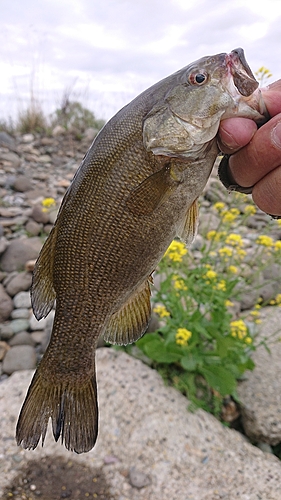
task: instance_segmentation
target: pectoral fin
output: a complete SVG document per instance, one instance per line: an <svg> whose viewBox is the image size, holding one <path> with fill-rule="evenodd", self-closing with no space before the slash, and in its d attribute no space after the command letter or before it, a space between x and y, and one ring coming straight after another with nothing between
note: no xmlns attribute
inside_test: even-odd
<svg viewBox="0 0 281 500"><path fill-rule="evenodd" d="M184 226L179 230L179 234L177 235L188 247L192 243L196 236L198 227L199 219L199 210L198 199L196 199L191 206L188 211L186 215L186 220L185 218Z"/></svg>
<svg viewBox="0 0 281 500"><path fill-rule="evenodd" d="M150 295L151 295L150 287L153 279L150 276L137 290L122 307L120 310L113 314L111 318L104 336L105 341L113 344L124 345L132 343L139 339L145 332L148 326L151 313Z"/></svg>
<svg viewBox="0 0 281 500"><path fill-rule="evenodd" d="M34 315L39 320L48 315L53 306L56 296L53 286L53 272L54 254L56 239L56 227L55 225L51 232L41 250L34 269L31 291L31 298Z"/></svg>
<svg viewBox="0 0 281 500"><path fill-rule="evenodd" d="M153 212L156 208L160 206L167 200L179 183L179 181L174 179L171 174L171 167L168 165L147 178L136 188L130 194L126 201L126 205L130 212L136 215L148 215Z"/></svg>

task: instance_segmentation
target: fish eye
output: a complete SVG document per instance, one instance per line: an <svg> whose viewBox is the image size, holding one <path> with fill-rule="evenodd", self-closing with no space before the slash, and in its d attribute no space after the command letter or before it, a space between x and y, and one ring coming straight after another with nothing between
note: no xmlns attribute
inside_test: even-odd
<svg viewBox="0 0 281 500"><path fill-rule="evenodd" d="M189 78L190 83L194 85L200 85L204 84L207 80L207 75L199 72L200 73L192 73Z"/></svg>

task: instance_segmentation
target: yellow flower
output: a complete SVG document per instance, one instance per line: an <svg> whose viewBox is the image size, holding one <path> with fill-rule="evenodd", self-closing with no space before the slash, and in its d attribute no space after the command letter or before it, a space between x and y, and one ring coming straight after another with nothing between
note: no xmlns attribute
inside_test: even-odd
<svg viewBox="0 0 281 500"><path fill-rule="evenodd" d="M158 305L153 308L153 312L157 314L160 318L169 317L170 315L170 313L169 313L164 305Z"/></svg>
<svg viewBox="0 0 281 500"><path fill-rule="evenodd" d="M247 252L244 250L240 248L237 248L236 252L238 256L242 259L247 255Z"/></svg>
<svg viewBox="0 0 281 500"><path fill-rule="evenodd" d="M175 279L174 282L174 286L175 290L188 290L188 288L185 284L184 280L182 279Z"/></svg>
<svg viewBox="0 0 281 500"><path fill-rule="evenodd" d="M219 249L219 253L221 257L231 257L233 254L233 249L228 247L223 247Z"/></svg>
<svg viewBox="0 0 281 500"><path fill-rule="evenodd" d="M231 322L230 325L231 331L231 335L234 337L236 337L241 340L245 338L247 335L247 327L244 321L240 319L241 320L236 320Z"/></svg>
<svg viewBox="0 0 281 500"><path fill-rule="evenodd" d="M266 235L261 235L256 239L256 243L263 246L268 247L272 247L274 244L273 239L270 237Z"/></svg>
<svg viewBox="0 0 281 500"><path fill-rule="evenodd" d="M225 207L225 203L223 202L217 202L214 204L214 208L219 212L222 211Z"/></svg>
<svg viewBox="0 0 281 500"><path fill-rule="evenodd" d="M210 269L209 269L204 276L205 279L212 280L216 279L217 275L218 274L214 271Z"/></svg>
<svg viewBox="0 0 281 500"><path fill-rule="evenodd" d="M226 211L222 212L222 218L223 222L233 222L237 217L240 213L239 209L233 208L228 211Z"/></svg>
<svg viewBox="0 0 281 500"><path fill-rule="evenodd" d="M175 338L176 338L176 343L183 346L187 344L192 335L192 332L184 328L178 328L177 331Z"/></svg>
<svg viewBox="0 0 281 500"><path fill-rule="evenodd" d="M174 240L170 245L164 255L174 262L182 262L182 258L187 252L185 245L181 242Z"/></svg>
<svg viewBox="0 0 281 500"><path fill-rule="evenodd" d="M281 250L281 240L277 240L279 241L276 241L274 245L274 249L277 251Z"/></svg>
<svg viewBox="0 0 281 500"><path fill-rule="evenodd" d="M256 208L252 205L246 205L244 209L244 213L247 215L252 215L256 213Z"/></svg>
<svg viewBox="0 0 281 500"><path fill-rule="evenodd" d="M55 199L50 197L48 198L43 199L41 203L42 203L43 207L49 208L56 205Z"/></svg>
<svg viewBox="0 0 281 500"><path fill-rule="evenodd" d="M244 338L244 342L247 344L251 344L253 341L251 337L248 336Z"/></svg>
<svg viewBox="0 0 281 500"><path fill-rule="evenodd" d="M211 230L207 233L206 237L208 240L212 240L216 242L218 242L224 239L226 232L225 231L219 232L218 232L215 230Z"/></svg>
<svg viewBox="0 0 281 500"><path fill-rule="evenodd" d="M277 219L279 220L276 220L278 226L281 226L281 219Z"/></svg>
<svg viewBox="0 0 281 500"><path fill-rule="evenodd" d="M231 303L231 301L227 299L225 302L225 306L228 307L232 307L234 305L232 301Z"/></svg>
<svg viewBox="0 0 281 500"><path fill-rule="evenodd" d="M242 247L243 245L242 236L234 233L230 233L232 234L229 234L225 241L226 245L237 246Z"/></svg>
<svg viewBox="0 0 281 500"><path fill-rule="evenodd" d="M276 300L276 304L279 305L281 305L281 294L278 294L275 299Z"/></svg>
<svg viewBox="0 0 281 500"><path fill-rule="evenodd" d="M237 274L238 272L238 268L235 266L233 265L231 265L228 267L228 271L233 274Z"/></svg>
<svg viewBox="0 0 281 500"><path fill-rule="evenodd" d="M253 317L258 316L260 315L258 314L260 314L258 310L253 310L252 312L251 310L251 314L250 312L251 316L255 316Z"/></svg>
<svg viewBox="0 0 281 500"><path fill-rule="evenodd" d="M217 288L219 290L226 291L226 282L225 280L221 280L217 285L216 289Z"/></svg>

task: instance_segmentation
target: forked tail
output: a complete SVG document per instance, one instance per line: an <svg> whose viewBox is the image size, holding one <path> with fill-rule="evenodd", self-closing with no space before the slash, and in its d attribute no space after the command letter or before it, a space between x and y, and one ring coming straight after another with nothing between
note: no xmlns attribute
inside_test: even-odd
<svg viewBox="0 0 281 500"><path fill-rule="evenodd" d="M74 380L74 383L70 381L52 384L42 378L39 367L33 378L19 416L16 432L17 444L22 446L27 449L35 449L42 435L42 446L44 443L49 417L52 421L53 434L56 441L61 437L62 441L67 449L79 453L86 452L93 448L97 438L98 430L98 411L96 381L95 375L84 381Z"/></svg>

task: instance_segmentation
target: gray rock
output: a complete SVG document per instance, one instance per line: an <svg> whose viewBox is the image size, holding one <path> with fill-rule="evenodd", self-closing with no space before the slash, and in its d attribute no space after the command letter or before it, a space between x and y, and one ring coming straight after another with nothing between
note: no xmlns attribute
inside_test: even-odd
<svg viewBox="0 0 281 500"><path fill-rule="evenodd" d="M13 331L14 334L16 334L25 330L29 327L29 321L26 319L15 319L10 322L10 326Z"/></svg>
<svg viewBox="0 0 281 500"><path fill-rule="evenodd" d="M4 341L0 341L0 360L1 362L4 358L6 354L9 349L9 345L5 342Z"/></svg>
<svg viewBox="0 0 281 500"><path fill-rule="evenodd" d="M20 192L25 192L31 190L33 187L31 180L27 177L23 175L20 175L16 177L16 178L13 185L14 190Z"/></svg>
<svg viewBox="0 0 281 500"><path fill-rule="evenodd" d="M133 467L133 468L130 469L129 474L129 481L132 486L136 488L140 489L147 486L151 484L151 480L149 476L145 473Z"/></svg>
<svg viewBox="0 0 281 500"><path fill-rule="evenodd" d="M4 358L2 368L3 372L9 375L16 371L23 370L28 370L36 368L36 354L33 347L29 345L18 345L10 348L7 352Z"/></svg>
<svg viewBox="0 0 281 500"><path fill-rule="evenodd" d="M43 163L50 163L52 160L51 156L47 154L43 155L40 155L38 159L38 162Z"/></svg>
<svg viewBox="0 0 281 500"><path fill-rule="evenodd" d="M49 214L42 209L44 208L40 205L35 205L32 210L31 216L35 222L36 221L37 223L41 223L45 224L48 223L49 219Z"/></svg>
<svg viewBox="0 0 281 500"><path fill-rule="evenodd" d="M25 331L21 331L21 332L15 335L9 342L10 347L18 345L29 345L34 347L36 343L29 333Z"/></svg>
<svg viewBox="0 0 281 500"><path fill-rule="evenodd" d="M29 290L32 281L32 277L31 273L25 272L20 273L16 274L14 278L12 278L6 286L6 290L9 295L13 297L13 296L22 291L24 291Z"/></svg>
<svg viewBox="0 0 281 500"><path fill-rule="evenodd" d="M158 373L125 354L104 348L97 351L97 363L100 415L100 428L98 441L93 451L77 456L64 449L59 442L55 443L49 428L43 448L41 445L34 453L17 447L14 437L15 433L15 425L21 405L32 376L31 372L17 372L0 384L0 445L1 453L5 458L0 484L0 498L6 485L14 484L15 470L15 462L12 456L19 455L24 463L35 458L39 461L45 456L52 460L57 456L90 466L105 467L107 480L116 499L144 500L212 500L219 499L230 500L234 499L247 500L280 500L281 463L277 458L254 447L236 431L226 428L212 416L200 410L194 413L187 412L187 399L171 387L166 387ZM126 472L133 467L149 475L152 483L140 489L131 486ZM108 455L119 459L105 466L105 460ZM134 392L135 398L129 402L129 397Z"/></svg>
<svg viewBox="0 0 281 500"><path fill-rule="evenodd" d="M39 235L42 230L42 224L40 224L33 220L29 220L26 224L25 228L28 234L35 236Z"/></svg>
<svg viewBox="0 0 281 500"><path fill-rule="evenodd" d="M281 399L281 372L280 368L281 350L281 344L280 340L281 330L281 308L275 307L268 307L262 310L263 321L260 328L259 339L265 338L270 350L270 354L261 344L253 354L253 359L255 363L255 369L251 372L247 372L247 378L240 383L238 389L238 394L241 405L241 413L244 430L249 437L254 442L263 442L271 445L275 445L281 442L281 421L280 417Z"/></svg>
<svg viewBox="0 0 281 500"><path fill-rule="evenodd" d="M30 313L29 309L25 308L20 308L22 309L14 309L11 314L11 318L14 319L29 319L30 317Z"/></svg>
<svg viewBox="0 0 281 500"><path fill-rule="evenodd" d="M23 143L32 143L30 142L34 141L34 135L30 133L26 134L24 134L21 139Z"/></svg>
<svg viewBox="0 0 281 500"><path fill-rule="evenodd" d="M13 337L14 333L11 327L10 328L10 324L0 324L0 338L3 340L7 340Z"/></svg>
<svg viewBox="0 0 281 500"><path fill-rule="evenodd" d="M14 138L4 131L0 131L0 145L6 147L13 149L15 148L15 142Z"/></svg>
<svg viewBox="0 0 281 500"><path fill-rule="evenodd" d="M15 308L22 309L30 309L31 307L31 302L30 293L28 292L20 292L14 296L13 301Z"/></svg>
<svg viewBox="0 0 281 500"><path fill-rule="evenodd" d="M13 302L11 298L6 292L2 284L0 284L0 323L2 323L8 319L13 309Z"/></svg>
<svg viewBox="0 0 281 500"><path fill-rule="evenodd" d="M2 255L0 259L0 264L3 271L11 272L17 270L15 271L19 271L25 267L25 263L29 260L35 259L38 257L42 244L40 238L36 237L32 238L21 238L13 240L5 251Z"/></svg>
<svg viewBox="0 0 281 500"><path fill-rule="evenodd" d="M63 135L67 132L66 131L63 126L58 125L57 126L56 125L52 131L52 133L53 137L57 137L58 136Z"/></svg>
<svg viewBox="0 0 281 500"><path fill-rule="evenodd" d="M0 240L0 255L4 253L4 252L7 248L8 246L8 242L5 237L1 237Z"/></svg>
<svg viewBox="0 0 281 500"><path fill-rule="evenodd" d="M1 153L0 157L0 161L7 162L13 166L15 168L19 167L21 161L19 157L16 153L12 152L9 152L5 153Z"/></svg>
<svg viewBox="0 0 281 500"><path fill-rule="evenodd" d="M200 216L199 225L199 233L204 236L211 230L216 230L218 227L220 223L220 219L217 215L212 212L207 212L209 213L204 213Z"/></svg>

